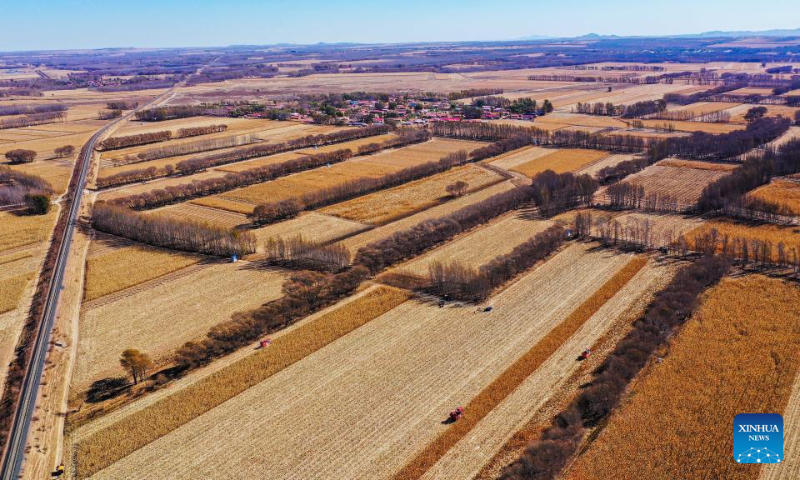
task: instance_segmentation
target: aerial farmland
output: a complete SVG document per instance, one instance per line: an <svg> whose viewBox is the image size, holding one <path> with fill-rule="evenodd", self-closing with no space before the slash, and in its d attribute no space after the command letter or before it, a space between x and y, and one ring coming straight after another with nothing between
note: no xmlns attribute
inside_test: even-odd
<svg viewBox="0 0 800 480"><path fill-rule="evenodd" d="M490 42L250 43L226 47L0 51L0 439L3 443L0 479L483 479L792 479L800 463L800 64L794 55L800 31L784 35L717 32L689 37L590 36ZM741 412L782 414L781 451L748 466L731 434L732 419Z"/></svg>

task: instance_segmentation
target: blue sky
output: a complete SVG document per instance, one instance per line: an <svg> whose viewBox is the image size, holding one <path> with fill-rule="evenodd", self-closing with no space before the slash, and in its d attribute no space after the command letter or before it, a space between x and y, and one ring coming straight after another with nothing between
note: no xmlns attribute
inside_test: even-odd
<svg viewBox="0 0 800 480"><path fill-rule="evenodd" d="M757 30L800 27L800 0L672 0L668 1L638 0L438 0L363 1L279 0L269 1L239 0L48 0L0 0L0 15L3 27L0 31L0 51L49 49L132 47L222 46L236 44L310 43L325 42L398 42L476 40L509 40L532 35L573 36L589 33L628 35L653 35L695 33L712 30Z"/></svg>

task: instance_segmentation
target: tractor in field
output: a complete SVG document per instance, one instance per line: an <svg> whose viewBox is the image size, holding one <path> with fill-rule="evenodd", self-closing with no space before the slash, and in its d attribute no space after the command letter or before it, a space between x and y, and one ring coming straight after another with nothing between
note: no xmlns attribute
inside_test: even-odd
<svg viewBox="0 0 800 480"><path fill-rule="evenodd" d="M262 339L259 343L259 347L263 349L271 345L272 341L271 338L264 338L266 339Z"/></svg>
<svg viewBox="0 0 800 480"><path fill-rule="evenodd" d="M591 350L587 348L580 354L577 360L579 361L583 361L587 359L588 359L591 354Z"/></svg>
<svg viewBox="0 0 800 480"><path fill-rule="evenodd" d="M58 465L56 469L52 472L52 476L56 478L61 477L65 472L65 466L62 462L60 465Z"/></svg>
<svg viewBox="0 0 800 480"><path fill-rule="evenodd" d="M462 407L457 407L456 409L450 412L449 417L449 423L454 423L463 417L464 413L464 408Z"/></svg>

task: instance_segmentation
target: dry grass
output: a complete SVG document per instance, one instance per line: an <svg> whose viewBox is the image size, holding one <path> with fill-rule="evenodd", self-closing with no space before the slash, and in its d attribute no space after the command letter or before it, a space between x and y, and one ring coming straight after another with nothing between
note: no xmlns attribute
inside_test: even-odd
<svg viewBox="0 0 800 480"><path fill-rule="evenodd" d="M630 256L590 250L588 246L574 245L549 260L492 299L494 309L490 314L476 313L473 307L438 308L434 302L408 301L256 385L98 473L97 478L117 478L135 470L139 479L157 479L179 472L187 478L381 478L396 471L448 426L441 423L448 411L474 397L584 301L629 261Z"/></svg>
<svg viewBox="0 0 800 480"><path fill-rule="evenodd" d="M444 188L458 181L465 181L469 186L468 192L477 190L492 184L502 181L502 177L486 169L473 165L466 165L446 172L405 184L389 189L380 191L322 209L323 213L361 222L377 225L381 225L423 210L447 200L449 196Z"/></svg>
<svg viewBox="0 0 800 480"><path fill-rule="evenodd" d="M482 143L435 139L424 143L378 153L374 155L363 157L281 178L271 181L192 201L193 203L245 214L250 213L258 203L274 202L291 198L298 198L304 194L339 185L362 178L377 178L404 168L436 160L447 154L463 149L468 151L483 145Z"/></svg>
<svg viewBox="0 0 800 480"><path fill-rule="evenodd" d="M137 245L108 250L99 255L89 255L86 266L86 272L84 300L89 301L129 288L196 263L201 257L177 253L166 250Z"/></svg>
<svg viewBox="0 0 800 480"><path fill-rule="evenodd" d="M744 125L739 125L724 123L715 123L703 122L683 121L661 120L642 120L643 125L648 128L663 129L667 129L671 128L677 131L692 132L702 132L714 134L727 133L736 130L744 129Z"/></svg>
<svg viewBox="0 0 800 480"><path fill-rule="evenodd" d="M19 165L11 166L11 169L38 176L48 181L52 186L55 192L59 194L65 192L73 171L73 166L72 161L64 160L50 161L42 161L24 165Z"/></svg>
<svg viewBox="0 0 800 480"><path fill-rule="evenodd" d="M779 204L785 207L795 215L800 215L800 183L794 181L778 180L773 180L772 182L755 190L750 194L754 197Z"/></svg>
<svg viewBox="0 0 800 480"><path fill-rule="evenodd" d="M633 278L647 263L647 258L642 256L634 258L607 281L567 317L499 376L468 403L465 408L466 414L463 419L453 424L430 443L399 471L394 476L395 480L418 479L426 472L463 438L486 416L518 387L552 355L574 334L609 300Z"/></svg>
<svg viewBox="0 0 800 480"><path fill-rule="evenodd" d="M612 416L607 426L573 467L567 479L699 478L754 479L760 474L757 466L736 464L730 457L732 450L731 422L735 415L744 412L784 412L800 362L800 324L788 320L800 318L800 290L795 286L778 280L755 276L733 280L726 279L709 293L699 310L673 342L663 362L654 365L636 385L626 404ZM769 311L770 315L753 315L754 311Z"/></svg>
<svg viewBox="0 0 800 480"><path fill-rule="evenodd" d="M787 254L791 257L791 248L797 248L800 256L800 229L796 227L772 225L767 224L755 226L737 222L730 220L712 220L705 223L698 228L686 234L687 239L692 247L692 239L698 235L704 235L708 233L713 229L718 231L720 238L727 235L732 238L736 237L751 240L770 241L773 246L773 260L777 260L777 245L782 242L786 246Z"/></svg>
<svg viewBox="0 0 800 480"><path fill-rule="evenodd" d="M559 173L572 172L586 167L601 160L609 155L608 152L585 149L561 149L548 155L534 159L526 163L514 167L513 170L532 178L536 174L549 169Z"/></svg>
<svg viewBox="0 0 800 480"><path fill-rule="evenodd" d="M326 314L286 335L277 338L268 348L249 356L166 398L81 441L77 448L79 478L86 478L151 442L241 393L399 305L410 297L407 292L386 287L379 287L366 295Z"/></svg>
<svg viewBox="0 0 800 480"><path fill-rule="evenodd" d="M24 274L0 280L0 314L16 309L22 293L29 281L33 278L34 274L31 273Z"/></svg>
<svg viewBox="0 0 800 480"><path fill-rule="evenodd" d="M49 237L57 216L57 209L53 208L50 213L43 216L19 216L6 212L0 212L0 251L6 250L36 243L46 241Z"/></svg>

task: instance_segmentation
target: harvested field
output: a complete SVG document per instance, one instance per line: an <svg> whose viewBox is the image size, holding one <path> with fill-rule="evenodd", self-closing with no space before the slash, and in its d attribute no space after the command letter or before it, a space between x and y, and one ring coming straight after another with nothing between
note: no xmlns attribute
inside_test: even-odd
<svg viewBox="0 0 800 480"><path fill-rule="evenodd" d="M145 182L133 183L101 190L98 193L98 200L103 200L107 201L131 195L144 193L172 186L185 185L195 181L200 181L210 179L224 177L228 173L215 169L211 169L188 176L181 176L161 177Z"/></svg>
<svg viewBox="0 0 800 480"><path fill-rule="evenodd" d="M203 142L209 140L219 140L248 135L253 135L257 137L282 134L288 132L312 130L308 128L298 128L301 124L258 119L214 118L210 119L198 117L150 123L151 131L172 131L174 137L180 128L226 124L229 128L223 132L219 132L197 136L182 138L175 138L160 142L107 151L102 154L103 159L110 162L121 161L127 156L136 156L140 153L159 148L190 143ZM113 136L118 137L129 135L129 133L118 131ZM161 125L165 123L170 123L170 125Z"/></svg>
<svg viewBox="0 0 800 480"><path fill-rule="evenodd" d="M455 140L434 139L427 142L398 149L383 151L371 156L360 157L328 167L319 168L280 178L272 181L246 187L221 194L195 200L191 203L247 214L251 212L257 204L265 202L274 202L291 198L298 198L304 194L331 187L362 178L375 178L408 167L436 160L448 154L462 149L470 151L484 144L478 142L470 142Z"/></svg>
<svg viewBox="0 0 800 480"><path fill-rule="evenodd" d="M22 293L29 281L33 278L34 274L32 272L11 277L0 279L0 314L16 309L17 307Z"/></svg>
<svg viewBox="0 0 800 480"><path fill-rule="evenodd" d="M737 168L737 165L728 163L717 163L692 160L672 159L667 159L659 162L658 165L666 167L689 168L701 170L705 170L729 172Z"/></svg>
<svg viewBox="0 0 800 480"><path fill-rule="evenodd" d="M389 133L390 134L377 135L375 136L362 138L351 141L314 148L307 148L296 151L302 154L313 154L333 152L334 151L345 148L349 148L354 153L358 153L359 147L374 143L379 143L379 144L391 139L396 138L396 135Z"/></svg>
<svg viewBox="0 0 800 480"><path fill-rule="evenodd" d="M784 116L785 118L793 119L795 114L800 108L780 105L764 105L767 110L765 116L770 117ZM746 124L747 122L744 117L749 109L754 108L755 105L749 104L745 104L740 106L732 108L728 111L731 115L730 123Z"/></svg>
<svg viewBox="0 0 800 480"><path fill-rule="evenodd" d="M45 241L49 238L57 216L57 208L53 208L50 213L43 216L20 216L7 212L0 212L0 251L2 251Z"/></svg>
<svg viewBox="0 0 800 480"><path fill-rule="evenodd" d="M461 237L412 260L411 262L398 267L400 271L423 276L428 276L429 266L434 262L457 262L475 269L487 263L499 255L509 253L518 245L550 227L554 223L544 220L528 220L520 218L518 212L513 212L490 224L479 228Z"/></svg>
<svg viewBox="0 0 800 480"><path fill-rule="evenodd" d="M698 228L688 233L686 236L691 247L695 236L708 234L713 228L717 231L720 237L728 235L732 238L736 237L751 240L770 241L773 246L773 260L777 260L777 255L776 248L779 243L783 243L791 256L791 248L796 248L800 256L800 228L766 224L754 226L729 220L711 220L706 222Z"/></svg>
<svg viewBox="0 0 800 480"><path fill-rule="evenodd" d="M10 168L28 174L39 176L49 182L57 194L63 193L66 189L73 171L73 166L71 161L57 160L59 161L42 161L24 165L15 165Z"/></svg>
<svg viewBox="0 0 800 480"><path fill-rule="evenodd" d="M774 140L767 145L773 147L778 147L787 143L792 140L800 138L800 126L791 126L783 135Z"/></svg>
<svg viewBox="0 0 800 480"><path fill-rule="evenodd" d="M351 237L341 242L351 253L355 253L358 249L368 244L391 235L396 232L413 226L425 220L441 217L466 206L479 202L499 193L515 188L511 182L502 182L479 191L437 206L394 222L367 231Z"/></svg>
<svg viewBox="0 0 800 480"><path fill-rule="evenodd" d="M466 438L478 424L519 387L538 369L596 313L647 264L647 257L635 257L621 269L591 296L578 307L562 322L556 326L543 338L467 404L465 411L469 413L461 420L450 427L419 453L396 474L394 478L400 480L421 478L425 473L431 478L438 478L443 472L436 473L429 470L447 455L453 447ZM467 478L467 475L454 475L450 468L444 467L447 478ZM570 358L563 365L574 365L575 361ZM458 464L463 468L464 463L460 460Z"/></svg>
<svg viewBox="0 0 800 480"><path fill-rule="evenodd" d="M726 279L708 293L699 310L672 342L662 362L652 364L635 384L627 402L613 414L604 430L572 467L567 479L591 479L684 478L688 473L694 478L753 479L759 475L759 466L738 464L730 458L732 450L731 422L736 414L744 412L784 412L800 363L800 325L796 322L775 322L776 318L787 319L800 318L800 289L795 285L759 276L736 279ZM753 315L753 311L769 311L770 315ZM785 470L785 465L761 467Z"/></svg>
<svg viewBox="0 0 800 480"><path fill-rule="evenodd" d="M574 244L492 299L496 309L490 314L475 313L473 307L442 307L412 300L406 302L177 429L99 472L95 478L115 478L134 467L141 478L217 478L285 478L378 478L395 471L448 426L440 424L453 405L465 403L529 349L629 261L630 256L590 250L588 246ZM379 443L382 449L364 448ZM213 455L215 462L204 461Z"/></svg>
<svg viewBox="0 0 800 480"><path fill-rule="evenodd" d="M552 123L586 127L617 128L626 128L627 124L618 118L606 116L589 115L573 113L567 113L555 112L551 114L537 118L533 125L540 129L542 124L547 124Z"/></svg>
<svg viewBox="0 0 800 480"><path fill-rule="evenodd" d="M375 178L383 176L399 169L392 167L351 161L335 164L329 168L321 168L279 178L275 180L254 185L207 197L191 200L191 203L243 214L251 213L257 204L280 201L292 198L299 198L304 194L314 192L324 188L332 187L362 178Z"/></svg>
<svg viewBox="0 0 800 480"><path fill-rule="evenodd" d="M178 253L172 251L139 245L125 246L90 250L86 266L84 300L88 301L96 299L115 292L123 290L199 262L202 257Z"/></svg>
<svg viewBox="0 0 800 480"><path fill-rule="evenodd" d="M584 168L609 156L608 152L596 150L582 149L560 149L548 155L534 159L526 163L518 165L512 169L531 178L537 174L549 169L559 173L572 172Z"/></svg>
<svg viewBox="0 0 800 480"><path fill-rule="evenodd" d="M698 102L696 103L690 104L668 109L665 113L687 112L691 112L694 118L700 117L707 114L730 109L742 105L738 103L714 102Z"/></svg>
<svg viewBox="0 0 800 480"><path fill-rule="evenodd" d="M260 249L264 242L270 238L280 237L286 239L292 238L301 235L307 240L320 243L329 243L371 228L369 225L315 212L304 212L295 218L259 228L250 231L257 236Z"/></svg>
<svg viewBox="0 0 800 480"><path fill-rule="evenodd" d="M321 212L331 215L374 225L382 225L428 208L443 202L450 198L445 189L447 186L459 181L466 182L469 186L467 192L475 191L504 179L497 174L476 165L466 165L448 171L389 189L383 190L324 208Z"/></svg>
<svg viewBox="0 0 800 480"><path fill-rule="evenodd" d="M800 216L800 182L776 179L770 183L755 190L750 194L754 197L779 204L787 208L794 215Z"/></svg>
<svg viewBox="0 0 800 480"><path fill-rule="evenodd" d="M78 358L73 383L81 387L101 377L123 374L118 362L119 354L126 348L137 348L148 352L156 361L189 340L201 337L213 326L229 319L234 312L251 309L280 296L284 275L281 271L261 269L249 262L241 261L237 263L217 263L185 268L117 294L107 296L84 306L81 319Z"/></svg>
<svg viewBox="0 0 800 480"><path fill-rule="evenodd" d="M646 168L641 171L627 177L624 182L644 186L645 195L654 194L661 196L671 196L677 198L681 207L689 207L695 204L701 195L703 188L718 179L729 174L730 170L709 169L707 165L699 165L704 168L694 168L694 162L675 163L663 165L659 162ZM605 199L606 188L600 188L595 195L595 199Z"/></svg>
<svg viewBox="0 0 800 480"><path fill-rule="evenodd" d="M214 171L228 172L239 172L259 167L281 163L303 157L304 156L296 151L286 152L274 155L267 156L230 164L224 164L213 168ZM341 144L335 144L343 146L340 148L346 148Z"/></svg>
<svg viewBox="0 0 800 480"><path fill-rule="evenodd" d="M686 121L658 120L642 120L644 127L665 130L673 130L689 132L702 132L714 134L727 133L736 130L744 129L744 125L739 125L724 123L714 123Z"/></svg>
<svg viewBox="0 0 800 480"><path fill-rule="evenodd" d="M586 174L594 177L601 169L608 167L613 167L624 161L634 160L637 156L636 154L611 154L604 158L574 172L577 174Z"/></svg>
<svg viewBox="0 0 800 480"><path fill-rule="evenodd" d="M534 146L529 146L514 150L488 160L490 164L508 170L520 165L525 164L537 159L551 154L557 151L557 149L546 148Z"/></svg>
<svg viewBox="0 0 800 480"><path fill-rule="evenodd" d="M793 480L800 465L800 436L798 426L800 423L800 374L794 379L794 385L785 410L782 413L784 421L784 462L780 465L768 466L762 467L758 480Z"/></svg>
<svg viewBox="0 0 800 480"><path fill-rule="evenodd" d="M621 225L625 232L638 228L642 232L646 221L650 239L650 245L656 247L667 246L674 241L681 235L686 235L701 226L705 221L699 217L690 217L677 214L658 214L648 213L632 212L619 215L613 218ZM596 229L592 232L599 237L600 233Z"/></svg>
<svg viewBox="0 0 800 480"><path fill-rule="evenodd" d="M186 423L252 387L401 304L410 298L409 292L382 286L377 287L355 300L344 304L295 329L291 333L277 337L269 347L242 359L163 400L148 407L97 433L79 444L80 472L82 476L92 473L120 458L117 454L122 450L132 451ZM137 432L139 442L119 445L116 439L126 438L130 440L130 432ZM170 415L170 422L162 422L163 415Z"/></svg>
<svg viewBox="0 0 800 480"><path fill-rule="evenodd" d="M232 228L250 223L246 216L231 212L189 203L181 203L147 211L146 214L156 215L180 219L191 220L227 228Z"/></svg>
<svg viewBox="0 0 800 480"><path fill-rule="evenodd" d="M772 95L773 89L769 88L753 87L743 87L745 88L740 88L727 93L729 95L760 95L767 96Z"/></svg>

